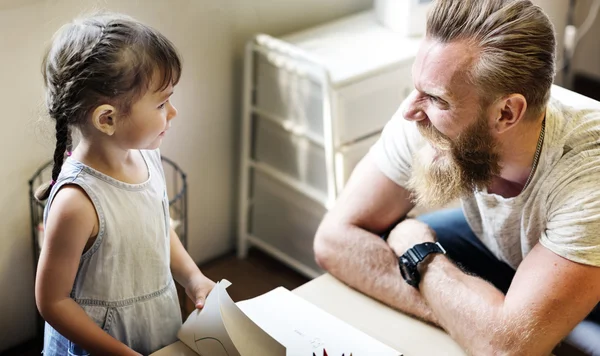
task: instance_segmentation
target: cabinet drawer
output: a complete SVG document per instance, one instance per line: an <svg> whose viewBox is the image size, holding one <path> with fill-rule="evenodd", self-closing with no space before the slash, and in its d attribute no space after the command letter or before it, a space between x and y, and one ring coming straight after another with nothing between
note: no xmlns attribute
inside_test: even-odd
<svg viewBox="0 0 600 356"><path fill-rule="evenodd" d="M324 148L302 136L295 135L285 130L270 120L256 115L253 121L254 139L253 143L252 158L257 162L264 163L284 174L321 192L323 196L327 196L327 179L325 155ZM352 144L342 147L336 155L336 170L338 190L341 191L351 174L357 163L362 159L379 137L378 133Z"/></svg>
<svg viewBox="0 0 600 356"><path fill-rule="evenodd" d="M284 173L302 183L306 184L320 191L326 196L327 188L327 178L324 148L312 142L305 137L292 134L270 120L256 115L253 121L254 140L253 145L253 159L258 162L265 163L283 173Z"/></svg>
<svg viewBox="0 0 600 356"><path fill-rule="evenodd" d="M408 62L403 66L390 71L381 73L344 87L337 92L333 105L335 113L337 132L337 144L344 144L376 132L380 131L391 118L405 98L409 95L413 88L411 76L411 66Z"/></svg>
<svg viewBox="0 0 600 356"><path fill-rule="evenodd" d="M288 126L293 126L297 132L306 133L319 140L323 141L323 87L310 73L312 69L290 58L276 55L268 57L262 54L256 54L255 107L260 111L272 116ZM336 131L335 144L342 145L364 137L381 130L413 88L411 76L411 62L407 61L400 66L333 90L331 111ZM302 72L308 73L305 75L298 74ZM304 66L306 70L298 69Z"/></svg>
<svg viewBox="0 0 600 356"><path fill-rule="evenodd" d="M356 165L357 165L368 152L373 144L379 139L381 133L378 133L350 145L342 147L336 158L336 165L338 168L337 174L338 180L337 184L338 192L344 187Z"/></svg>
<svg viewBox="0 0 600 356"><path fill-rule="evenodd" d="M318 227L326 211L324 207L301 194L283 185L274 179L259 171L253 170L252 202L249 227L251 235L263 241L307 266L321 272L315 261L313 249L313 241Z"/></svg>
<svg viewBox="0 0 600 356"><path fill-rule="evenodd" d="M255 107L262 111L275 117L288 125L292 125L300 132L305 132L319 139L323 140L323 88L312 76L299 74L300 70L291 70L291 66L301 66L290 58L274 55L268 57L262 54L256 54L255 95Z"/></svg>

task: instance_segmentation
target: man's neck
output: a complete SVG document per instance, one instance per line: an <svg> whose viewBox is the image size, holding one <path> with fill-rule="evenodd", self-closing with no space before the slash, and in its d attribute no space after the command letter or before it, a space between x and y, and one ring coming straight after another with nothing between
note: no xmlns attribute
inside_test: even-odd
<svg viewBox="0 0 600 356"><path fill-rule="evenodd" d="M519 194L523 189L528 180L530 175L534 174L534 161L541 134L545 113L542 113L539 117L529 122L522 122L515 132L510 134L502 143L501 150L501 164L502 168L500 176L493 181L489 189L495 193L506 197L515 196Z"/></svg>

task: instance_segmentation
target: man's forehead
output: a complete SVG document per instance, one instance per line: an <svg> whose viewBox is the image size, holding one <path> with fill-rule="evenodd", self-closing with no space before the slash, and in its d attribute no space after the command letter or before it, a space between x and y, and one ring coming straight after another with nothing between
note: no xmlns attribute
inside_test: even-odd
<svg viewBox="0 0 600 356"><path fill-rule="evenodd" d="M426 39L421 46L417 55L413 68L413 78L417 89L432 95L443 97L452 97L455 90L466 83L466 74L468 69L472 62L473 54L473 49L465 42L442 43L436 40Z"/></svg>

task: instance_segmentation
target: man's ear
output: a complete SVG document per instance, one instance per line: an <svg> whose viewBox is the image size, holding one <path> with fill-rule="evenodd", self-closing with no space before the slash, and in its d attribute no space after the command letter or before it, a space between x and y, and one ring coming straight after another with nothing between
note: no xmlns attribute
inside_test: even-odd
<svg viewBox="0 0 600 356"><path fill-rule="evenodd" d="M92 122L95 128L111 137L115 133L116 129L116 116L117 112L116 108L108 104L104 104L99 106L93 111L92 116Z"/></svg>
<svg viewBox="0 0 600 356"><path fill-rule="evenodd" d="M494 106L495 117L493 126L498 133L502 133L507 131L523 119L525 115L527 107L527 102L524 96L520 94L511 94L498 100Z"/></svg>

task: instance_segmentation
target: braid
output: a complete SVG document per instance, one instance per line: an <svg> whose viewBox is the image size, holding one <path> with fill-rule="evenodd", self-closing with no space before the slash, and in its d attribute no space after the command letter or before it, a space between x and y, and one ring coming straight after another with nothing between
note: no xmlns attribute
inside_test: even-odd
<svg viewBox="0 0 600 356"><path fill-rule="evenodd" d="M40 201L46 200L49 196L52 188L58 178L64 161L65 153L70 154L72 150L72 140L71 129L69 123L70 120L76 120L77 113L81 107L76 98L81 89L81 85L86 76L85 71L88 60L104 37L106 25L98 25L102 31L97 40L86 49L74 57L71 63L62 67L58 73L54 76L50 76L51 85L48 85L50 94L48 107L50 116L55 119L56 139L56 145L54 155L51 181L38 188L35 194L36 199Z"/></svg>
<svg viewBox="0 0 600 356"><path fill-rule="evenodd" d="M69 157L73 149L72 144L72 133L70 125L67 125L67 133L66 150Z"/></svg>
<svg viewBox="0 0 600 356"><path fill-rule="evenodd" d="M69 139L70 131L69 133L68 125L65 119L57 119L56 122L56 145L54 155L54 165L52 171L52 182L56 181L60 173Z"/></svg>
<svg viewBox="0 0 600 356"><path fill-rule="evenodd" d="M75 84L82 79L86 79L84 75L82 75L85 70L85 65L92 56L96 49L105 37L105 34L107 26L99 24L97 25L100 29L100 33L96 41L88 46L89 47L80 52L75 53L72 59L72 62L64 66L61 70L62 75L58 75L64 80L58 80L57 87L62 89L66 92L69 92L69 87ZM63 78L68 78L71 80L65 81Z"/></svg>
<svg viewBox="0 0 600 356"><path fill-rule="evenodd" d="M69 64L62 67L55 77L52 87L56 88L53 91L52 105L49 105L49 113L51 117L56 118L62 115L70 117L80 108L79 105L72 105L75 101L74 99L81 90L81 87L87 76L86 71L86 67L87 63L100 43L104 38L106 26L102 25L98 25L101 30L97 40L86 49L76 55Z"/></svg>
<svg viewBox="0 0 600 356"><path fill-rule="evenodd" d="M65 153L72 140L70 131L66 117L56 119L56 145L54 155L54 163L52 171L51 181L45 184L38 189L35 194L36 200L43 201L49 197L51 190L59 176L64 160Z"/></svg>
<svg viewBox="0 0 600 356"><path fill-rule="evenodd" d="M107 13L99 13L92 16L74 21L63 26L55 35L45 54L42 64L42 73L46 90L46 104L50 118L55 119L56 135L56 145L53 160L52 181L37 190L35 196L41 201L46 200L54 184L61 172L61 167L65 159L65 153L70 154L73 148L72 130L76 128L81 129L90 124L88 119L98 105L107 104L116 105L125 117L132 104L141 98L147 91L159 88L163 90L171 84L176 85L181 75L181 59L173 44L156 30L126 15ZM80 132L84 141L87 129ZM156 76L159 83L153 83Z"/></svg>

